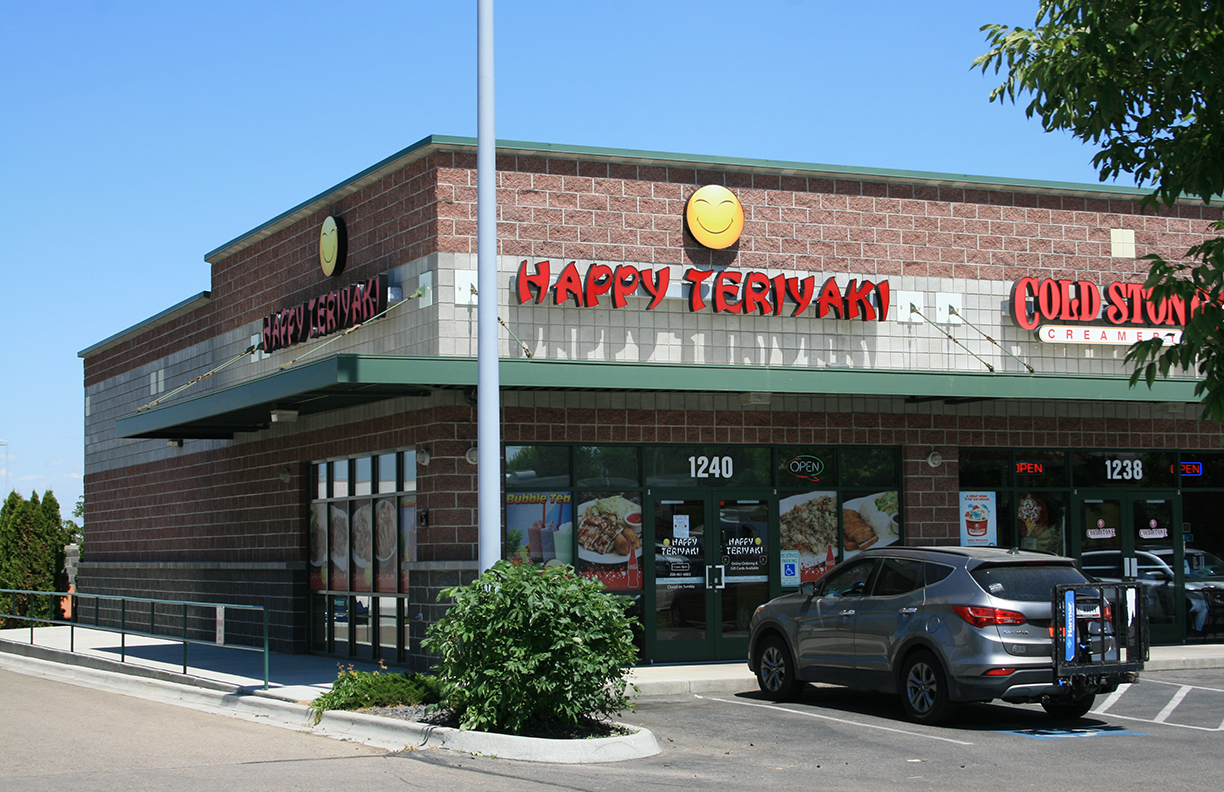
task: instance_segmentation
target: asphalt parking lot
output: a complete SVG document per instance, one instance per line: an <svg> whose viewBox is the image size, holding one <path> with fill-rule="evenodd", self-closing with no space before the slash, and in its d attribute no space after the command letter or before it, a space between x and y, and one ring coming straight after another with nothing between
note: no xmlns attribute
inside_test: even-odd
<svg viewBox="0 0 1224 792"><path fill-rule="evenodd" d="M0 670L0 694L8 716L0 722L0 741L17 748L0 761L0 790L158 789L213 790L237 783L245 789L286 789L335 786L380 789L457 787L504 790L661 788L687 790L727 784L743 790L823 789L865 791L893 788L973 791L998 782L1019 790L1146 790L1159 786L1180 790L1218 790L1224 707L1224 669L1152 672L1117 695L1098 699L1095 712L1074 722L1054 722L1038 706L966 705L950 727L923 727L905 721L896 698L829 687L809 687L798 702L776 705L751 692L648 696L623 719L652 729L664 751L655 757L611 764L563 766L520 762L441 750L392 752Z"/></svg>

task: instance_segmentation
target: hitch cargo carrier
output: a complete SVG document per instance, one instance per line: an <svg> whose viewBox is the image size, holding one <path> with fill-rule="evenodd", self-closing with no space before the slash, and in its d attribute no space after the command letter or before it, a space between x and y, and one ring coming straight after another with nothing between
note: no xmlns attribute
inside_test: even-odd
<svg viewBox="0 0 1224 792"><path fill-rule="evenodd" d="M1052 594L1052 635L1055 678L1061 680L1122 674L1134 680L1149 656L1148 622L1140 583L1088 583L1057 585Z"/></svg>

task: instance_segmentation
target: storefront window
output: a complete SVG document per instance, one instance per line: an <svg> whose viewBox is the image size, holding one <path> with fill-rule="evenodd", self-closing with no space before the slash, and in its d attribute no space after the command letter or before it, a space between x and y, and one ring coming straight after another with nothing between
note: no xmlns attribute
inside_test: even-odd
<svg viewBox="0 0 1224 792"><path fill-rule="evenodd" d="M397 464L397 455L392 453L380 455L377 459L378 473L378 493L387 493L397 491L398 487Z"/></svg>
<svg viewBox="0 0 1224 792"><path fill-rule="evenodd" d="M791 446L780 448L777 457L778 484L784 487L803 487L813 485L831 486L837 483L837 460L836 449L829 447Z"/></svg>
<svg viewBox="0 0 1224 792"><path fill-rule="evenodd" d="M314 466L316 483L316 493L315 497L319 499L326 499L328 496L328 463L321 463Z"/></svg>
<svg viewBox="0 0 1224 792"><path fill-rule="evenodd" d="M794 569L794 575L784 575L783 586L818 579L838 561L873 547L883 547L903 540L899 469L899 454L896 448L880 448L789 446L780 448L776 463L779 485L793 489L782 492L779 504L780 538L779 550L784 571Z"/></svg>
<svg viewBox="0 0 1224 792"><path fill-rule="evenodd" d="M635 492L594 492L583 494L584 501L578 505L576 526L577 554L576 569L580 575L600 580L608 590L620 592L639 591L643 589L642 526L643 514L640 494Z"/></svg>
<svg viewBox="0 0 1224 792"><path fill-rule="evenodd" d="M363 496L372 494L372 480L373 460L369 457L360 457L353 460L355 469L354 478L354 494L358 496Z"/></svg>
<svg viewBox="0 0 1224 792"><path fill-rule="evenodd" d="M694 446L654 446L645 448L645 463L648 485L662 487L742 487L767 486L772 483L772 449L768 447L755 447L712 445Z"/></svg>
<svg viewBox="0 0 1224 792"><path fill-rule="evenodd" d="M416 453L413 449L313 463L314 497L309 509L308 547L309 559L308 583L311 590L310 643L313 650L352 656L400 661L408 644L406 629L397 615L406 610L398 602L409 592L409 563L416 561Z"/></svg>
<svg viewBox="0 0 1224 792"><path fill-rule="evenodd" d="M985 449L963 448L959 450L959 471L960 487L961 491L982 490L992 490L1010 486L1012 482L1012 461L1010 449Z"/></svg>
<svg viewBox="0 0 1224 792"><path fill-rule="evenodd" d="M587 488L636 487L640 485L640 452L637 446L580 446L575 449L575 467L578 487Z"/></svg>
<svg viewBox="0 0 1224 792"><path fill-rule="evenodd" d="M1072 454L1074 483L1077 488L1103 488L1108 487L1141 488L1176 487L1179 477L1174 475L1174 454L1169 452L1112 451L1077 451Z"/></svg>
<svg viewBox="0 0 1224 792"><path fill-rule="evenodd" d="M848 558L863 550L881 547L896 543L901 538L900 521L899 492L895 490L868 492L850 491L843 493L842 516L842 534L843 558Z"/></svg>
<svg viewBox="0 0 1224 792"><path fill-rule="evenodd" d="M523 562L544 566L554 566L573 563L573 495L570 491L547 490L507 492L505 496L505 518L506 532L502 556L517 563Z"/></svg>
<svg viewBox="0 0 1224 792"><path fill-rule="evenodd" d="M506 488L549 488L568 487L572 485L570 447L554 445L534 445L530 446L507 446L505 452Z"/></svg>
<svg viewBox="0 0 1224 792"><path fill-rule="evenodd" d="M350 476L350 460L340 460L329 464L332 475L332 488L331 497L339 498L348 497L350 494L349 486Z"/></svg>
<svg viewBox="0 0 1224 792"><path fill-rule="evenodd" d="M1183 452L1178 467L1180 486L1198 488L1205 487L1224 488L1224 454L1207 452Z"/></svg>
<svg viewBox="0 0 1224 792"><path fill-rule="evenodd" d="M834 565L840 556L838 549L839 524L836 492L817 490L788 495L780 500L780 548L784 555L794 554L798 568L798 579L795 583L818 579Z"/></svg>
<svg viewBox="0 0 1224 792"><path fill-rule="evenodd" d="M843 448L841 456L841 473L843 486L867 488L876 488L895 487L898 481L898 455L894 449L886 448L854 448Z"/></svg>
<svg viewBox="0 0 1224 792"><path fill-rule="evenodd" d="M1016 486L1021 488L1048 487L1068 487L1070 483L1066 452L1046 450L1020 450L1015 452L1015 462L1013 468Z"/></svg>
<svg viewBox="0 0 1224 792"><path fill-rule="evenodd" d="M1062 555L1067 552L1065 539L1067 504L1067 493L1058 491L1018 491L1015 512L1015 530L1018 546L1024 549L1040 550Z"/></svg>

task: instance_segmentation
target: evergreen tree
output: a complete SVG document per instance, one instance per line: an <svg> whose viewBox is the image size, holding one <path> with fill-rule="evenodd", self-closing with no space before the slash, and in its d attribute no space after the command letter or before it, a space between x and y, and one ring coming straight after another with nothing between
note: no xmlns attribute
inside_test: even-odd
<svg viewBox="0 0 1224 792"><path fill-rule="evenodd" d="M28 502L15 493L11 493L0 513L0 588L52 592L58 590L56 582L64 560L63 535L58 506L53 494L46 492L41 502L35 492ZM0 595L0 612L44 618L51 617L53 606L52 598L32 596L27 594ZM7 618L4 627L23 626L19 619Z"/></svg>

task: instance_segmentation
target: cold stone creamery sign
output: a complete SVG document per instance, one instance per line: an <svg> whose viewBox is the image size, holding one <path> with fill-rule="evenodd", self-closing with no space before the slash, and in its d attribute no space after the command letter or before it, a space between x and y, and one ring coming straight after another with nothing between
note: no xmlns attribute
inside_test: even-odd
<svg viewBox="0 0 1224 792"><path fill-rule="evenodd" d="M817 318L859 319L863 321L886 321L890 303L890 288L887 280L876 283L869 280L852 279L843 288L830 276L818 289L815 277L770 276L759 271L707 270L691 268L683 272L683 281L689 285L689 309L695 312L710 308L717 313L782 315L787 305L791 305L790 316L799 316L811 310ZM650 300L646 310L654 310L667 294L671 281L671 268L643 269L628 265L590 264L584 276L572 260L553 280L550 261L538 262L531 273L529 262L524 259L518 271L516 290L519 304L543 304L551 292L554 305L574 304L584 308L601 307L601 297L613 308L625 308L628 298L644 291ZM703 286L708 286L709 304L703 296Z"/></svg>
<svg viewBox="0 0 1224 792"><path fill-rule="evenodd" d="M1188 304L1179 297L1158 301L1151 300L1151 291L1136 283L1113 282L1106 289L1104 302L1100 289L1093 282L1027 277L1016 281L1011 298L1011 313L1016 324L1023 329L1038 330L1038 338L1047 343L1128 344L1160 337L1171 343L1180 343L1181 331L1168 328L1182 326L1202 309L1203 301L1197 297ZM1049 322L1071 322L1076 324L1042 324L1043 320ZM1098 320L1109 323L1103 327Z"/></svg>

